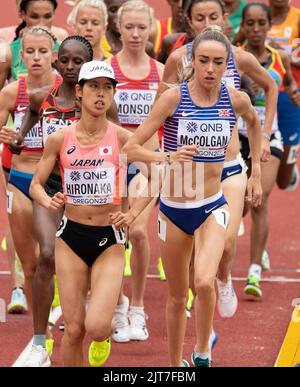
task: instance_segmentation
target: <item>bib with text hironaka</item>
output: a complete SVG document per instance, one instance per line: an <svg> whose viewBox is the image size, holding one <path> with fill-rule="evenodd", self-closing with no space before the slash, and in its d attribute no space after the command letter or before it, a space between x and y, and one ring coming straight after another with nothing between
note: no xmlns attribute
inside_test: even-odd
<svg viewBox="0 0 300 387"><path fill-rule="evenodd" d="M178 146L191 145L199 145L199 150L198 157L212 158L219 157L225 157L226 151L226 147L229 142L231 137L230 122L223 120L180 120L178 127Z"/></svg>
<svg viewBox="0 0 300 387"><path fill-rule="evenodd" d="M258 115L260 123L261 128L264 128L265 122L265 114L266 110L265 106L256 106L254 107ZM247 128L245 121L240 117L238 119L238 129L239 133L243 135L244 137L248 137ZM272 125L272 132L276 132L278 130L278 126L277 113L275 113L274 119Z"/></svg>
<svg viewBox="0 0 300 387"><path fill-rule="evenodd" d="M64 191L67 195L67 202L74 205L100 205L112 203L114 199L115 175L115 167L103 167L88 169L77 169L75 165L73 169L64 169Z"/></svg>
<svg viewBox="0 0 300 387"><path fill-rule="evenodd" d="M42 131L40 124L41 123L37 123L28 133L25 137L24 140L25 147L29 149L32 149L43 148ZM14 114L14 128L18 131L19 131L24 117L25 116L25 112L27 109L27 107L21 108L23 107L18 107Z"/></svg>
<svg viewBox="0 0 300 387"><path fill-rule="evenodd" d="M142 124L149 115L151 111L154 101L156 94L156 90L123 90L121 89L116 92L115 96L115 100L118 107L118 115L121 125L138 125Z"/></svg>

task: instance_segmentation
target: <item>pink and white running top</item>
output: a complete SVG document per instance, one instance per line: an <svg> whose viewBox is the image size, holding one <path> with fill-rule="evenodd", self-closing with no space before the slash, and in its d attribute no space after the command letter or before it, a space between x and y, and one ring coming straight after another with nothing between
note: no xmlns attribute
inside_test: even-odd
<svg viewBox="0 0 300 387"><path fill-rule="evenodd" d="M67 203L75 205L104 205L106 204L121 205L121 198L124 188L124 177L125 167L120 158L120 151L118 143L117 128L115 124L108 122L107 132L98 144L85 146L81 145L77 139L76 134L77 123L75 122L67 128L60 154L60 159L59 163L63 182L63 190L67 197Z"/></svg>

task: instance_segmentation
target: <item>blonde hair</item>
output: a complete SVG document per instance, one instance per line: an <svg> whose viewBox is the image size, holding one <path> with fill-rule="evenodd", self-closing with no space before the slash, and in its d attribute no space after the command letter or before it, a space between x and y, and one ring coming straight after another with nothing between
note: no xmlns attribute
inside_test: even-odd
<svg viewBox="0 0 300 387"><path fill-rule="evenodd" d="M92 7L98 9L101 13L103 17L104 21L104 25L106 26L108 21L108 15L107 8L103 0L79 0L69 15L67 19L68 24L71 25L75 25L78 14L78 13L82 8L87 7Z"/></svg>
<svg viewBox="0 0 300 387"><path fill-rule="evenodd" d="M117 16L117 24L119 31L120 29L121 21L122 17L125 12L135 11L140 12L144 12L148 14L150 23L150 29L152 25L154 18L154 13L153 8L150 7L145 1L141 0L130 0L128 1L127 1L119 8Z"/></svg>
<svg viewBox="0 0 300 387"><path fill-rule="evenodd" d="M216 25L212 25L206 27L195 39L192 47L191 58L194 59L195 57L195 52L197 48L202 42L207 41L215 41L220 43L224 45L226 49L227 55L226 59L228 64L228 62L231 50L231 44L227 37L223 33L221 27ZM179 82L187 82L194 79L194 65L190 62L187 66L183 66L183 67L179 72Z"/></svg>
<svg viewBox="0 0 300 387"><path fill-rule="evenodd" d="M49 40L51 44L51 49L53 50L57 42L57 38L56 37L51 31L51 30L46 27L41 25L36 25L38 26L34 26L25 31L23 35L21 40L22 42L22 50L24 47L24 40L26 36L36 36L47 37Z"/></svg>

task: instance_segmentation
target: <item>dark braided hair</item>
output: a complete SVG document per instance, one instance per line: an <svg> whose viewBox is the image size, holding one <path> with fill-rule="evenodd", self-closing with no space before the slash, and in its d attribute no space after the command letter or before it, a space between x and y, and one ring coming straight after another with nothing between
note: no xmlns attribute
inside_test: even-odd
<svg viewBox="0 0 300 387"><path fill-rule="evenodd" d="M21 0L20 4L19 5L19 11L23 11L26 13L30 2L35 1L42 1L40 0ZM17 40L19 38L20 34L21 31L27 26L25 21L23 20L16 29L15 32L15 39L13 40ZM55 11L58 5L57 0L44 0L49 2L52 3L54 10Z"/></svg>
<svg viewBox="0 0 300 387"><path fill-rule="evenodd" d="M94 54L93 49L89 41L83 37L79 35L75 35L67 37L61 44L58 54L58 56L59 56L62 49L65 44L70 41L76 41L82 44L82 45L85 49L87 54L87 61L92 61L93 59Z"/></svg>

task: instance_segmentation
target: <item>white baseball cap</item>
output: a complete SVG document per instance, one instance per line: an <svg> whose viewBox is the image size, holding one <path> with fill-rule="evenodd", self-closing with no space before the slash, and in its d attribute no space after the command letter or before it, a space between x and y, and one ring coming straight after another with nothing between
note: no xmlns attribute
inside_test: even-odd
<svg viewBox="0 0 300 387"><path fill-rule="evenodd" d="M114 72L113 68L107 63L102 61L96 60L95 60L88 62L84 63L80 70L78 82L82 80L89 80L97 78L110 78L115 86L117 83Z"/></svg>

